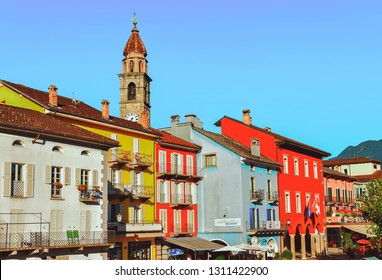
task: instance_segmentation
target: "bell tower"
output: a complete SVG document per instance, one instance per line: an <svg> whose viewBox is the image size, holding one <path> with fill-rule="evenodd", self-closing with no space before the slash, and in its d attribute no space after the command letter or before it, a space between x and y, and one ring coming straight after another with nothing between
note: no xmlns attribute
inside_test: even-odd
<svg viewBox="0 0 382 280"><path fill-rule="evenodd" d="M148 61L146 60L147 52L139 34L139 30L137 28L137 23L135 15L132 20L133 24L133 28L130 36L123 50L122 73L118 75L120 79L120 118L125 118L129 120L138 122L145 127L150 127L150 85L151 79L148 75Z"/></svg>

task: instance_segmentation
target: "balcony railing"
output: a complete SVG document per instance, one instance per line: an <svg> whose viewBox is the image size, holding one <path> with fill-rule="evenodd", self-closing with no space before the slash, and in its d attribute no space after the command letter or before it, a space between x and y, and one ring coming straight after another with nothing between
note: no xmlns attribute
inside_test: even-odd
<svg viewBox="0 0 382 280"><path fill-rule="evenodd" d="M174 233L181 234L181 233L185 234L187 233L189 234L194 232L194 224L192 223L173 223ZM170 226L171 228L171 225Z"/></svg>
<svg viewBox="0 0 382 280"><path fill-rule="evenodd" d="M112 222L108 224L109 229L114 228L119 232L127 233L132 232L132 233L137 232L161 232L163 231L161 222L154 220L123 220L120 222Z"/></svg>
<svg viewBox="0 0 382 280"><path fill-rule="evenodd" d="M283 230L287 228L287 225L282 223L279 221L256 221L251 224L249 230Z"/></svg>
<svg viewBox="0 0 382 280"><path fill-rule="evenodd" d="M110 151L109 163L114 167L121 168L126 165L127 165L131 168L139 167L143 168L147 168L153 164L152 154L147 154L136 152L132 152L132 151L115 148L112 148Z"/></svg>
<svg viewBox="0 0 382 280"><path fill-rule="evenodd" d="M185 179L190 178L199 180L203 178L203 169L194 167L195 166L188 166L170 163L158 163L156 164L157 170L157 176L160 178L164 178L173 179L171 178Z"/></svg>
<svg viewBox="0 0 382 280"><path fill-rule="evenodd" d="M193 203L192 200L193 196L190 194L173 194L171 197L171 204L180 205L191 205Z"/></svg>
<svg viewBox="0 0 382 280"><path fill-rule="evenodd" d="M24 197L25 188L24 187L25 184L24 181L12 181L12 191L11 195L17 197Z"/></svg>
<svg viewBox="0 0 382 280"><path fill-rule="evenodd" d="M138 185L134 185L130 187L131 189L131 194L134 199L134 197L139 198L149 198L154 196L154 187L152 186Z"/></svg>
<svg viewBox="0 0 382 280"><path fill-rule="evenodd" d="M259 189L261 190L250 191L250 200L254 202L255 202L259 201L264 200L264 190Z"/></svg>
<svg viewBox="0 0 382 280"><path fill-rule="evenodd" d="M80 189L82 188L78 187L79 191L79 200L84 203L89 204L99 204L100 200L100 199L104 198L102 197L103 193L98 186L94 186L92 187L87 187Z"/></svg>
<svg viewBox="0 0 382 280"><path fill-rule="evenodd" d="M267 198L268 202L275 202L279 201L279 195L278 191L269 191L271 192L267 192Z"/></svg>
<svg viewBox="0 0 382 280"><path fill-rule="evenodd" d="M107 245L110 246L115 243L115 231L78 231L78 237L74 238L68 238L68 232L30 232L0 233L0 251L35 249L64 248L83 246L97 246L95 245L103 246Z"/></svg>

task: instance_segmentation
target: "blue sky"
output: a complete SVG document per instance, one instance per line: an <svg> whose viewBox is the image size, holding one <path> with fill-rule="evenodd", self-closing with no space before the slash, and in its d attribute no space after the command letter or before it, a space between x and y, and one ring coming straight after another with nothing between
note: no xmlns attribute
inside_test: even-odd
<svg viewBox="0 0 382 280"><path fill-rule="evenodd" d="M382 82L382 0L310 0L265 0L209 1L151 0L129 1L124 0L44 1L13 0L1 4L0 78L46 91L50 83L58 86L60 95L76 98L100 109L102 98L111 101L111 115L119 116L119 79L117 75L121 72L122 50L132 30L131 19L135 11L141 36L148 52L149 74L153 81L151 85L152 126L158 128L169 126L171 115L178 114L182 117L187 114L195 114L203 121L205 129L218 132L213 123L225 115L241 120L243 109L250 109L254 125L271 128L275 132L329 152L334 156L350 145L356 145L363 141L381 139L380 121Z"/></svg>

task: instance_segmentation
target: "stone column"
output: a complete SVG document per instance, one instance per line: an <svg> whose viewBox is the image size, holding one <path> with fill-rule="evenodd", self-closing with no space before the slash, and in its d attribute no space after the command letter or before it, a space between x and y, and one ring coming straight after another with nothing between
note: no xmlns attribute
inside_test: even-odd
<svg viewBox="0 0 382 280"><path fill-rule="evenodd" d="M302 258L303 260L306 259L306 245L305 234L301 234L301 244Z"/></svg>
<svg viewBox="0 0 382 280"><path fill-rule="evenodd" d="M293 258L291 259L295 260L295 235L291 235L290 233L290 241L291 251L293 255Z"/></svg>
<svg viewBox="0 0 382 280"><path fill-rule="evenodd" d="M327 236L326 238L325 233L319 233L321 242L321 254L322 254L326 255L327 253L327 240L326 242Z"/></svg>
<svg viewBox="0 0 382 280"><path fill-rule="evenodd" d="M316 240L316 235L311 234L311 258L316 258L316 245L315 238Z"/></svg>

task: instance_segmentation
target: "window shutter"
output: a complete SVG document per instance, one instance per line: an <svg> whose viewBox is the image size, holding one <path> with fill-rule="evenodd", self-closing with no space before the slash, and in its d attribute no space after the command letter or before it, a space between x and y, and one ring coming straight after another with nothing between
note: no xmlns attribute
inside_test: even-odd
<svg viewBox="0 0 382 280"><path fill-rule="evenodd" d="M27 191L26 196L29 197L33 197L34 195L34 174L35 166L32 164L28 164L27 167Z"/></svg>
<svg viewBox="0 0 382 280"><path fill-rule="evenodd" d="M65 167L65 185L70 185L71 183L71 168L69 167Z"/></svg>
<svg viewBox="0 0 382 280"><path fill-rule="evenodd" d="M193 182L191 186L192 202L193 204L197 204L197 185L194 183Z"/></svg>
<svg viewBox="0 0 382 280"><path fill-rule="evenodd" d="M97 186L99 185L98 182L98 170L93 170L93 186Z"/></svg>
<svg viewBox="0 0 382 280"><path fill-rule="evenodd" d="M156 202L159 203L160 201L160 194L161 196L160 189L160 180L157 180L156 183Z"/></svg>
<svg viewBox="0 0 382 280"><path fill-rule="evenodd" d="M47 165L45 169L45 183L47 184L51 184L52 180L51 182L51 166L49 165Z"/></svg>
<svg viewBox="0 0 382 280"><path fill-rule="evenodd" d="M76 169L75 180L75 184L78 185L80 185L81 181L80 182L81 176L81 169L77 168Z"/></svg>
<svg viewBox="0 0 382 280"><path fill-rule="evenodd" d="M166 181L165 182L165 202L168 203L170 202L170 182Z"/></svg>
<svg viewBox="0 0 382 280"><path fill-rule="evenodd" d="M9 162L5 162L4 165L4 197L9 197L11 194L11 163Z"/></svg>

